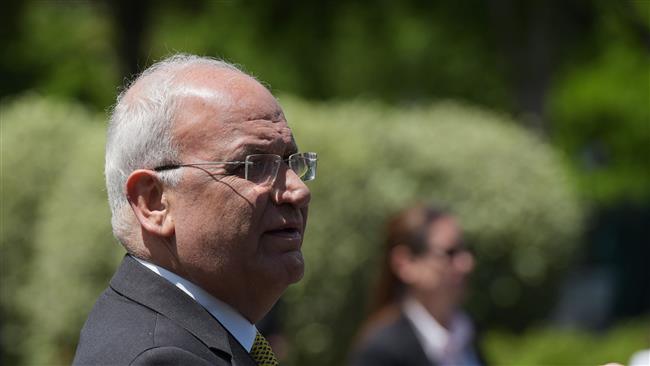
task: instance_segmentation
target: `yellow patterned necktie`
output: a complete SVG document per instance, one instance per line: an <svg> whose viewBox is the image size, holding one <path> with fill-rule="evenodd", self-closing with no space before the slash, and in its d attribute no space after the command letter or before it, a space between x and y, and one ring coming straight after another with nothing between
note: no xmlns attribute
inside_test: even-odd
<svg viewBox="0 0 650 366"><path fill-rule="evenodd" d="M253 345L250 354L254 361L260 366L278 366L279 364L276 357L273 352L268 342L264 336L258 331Z"/></svg>

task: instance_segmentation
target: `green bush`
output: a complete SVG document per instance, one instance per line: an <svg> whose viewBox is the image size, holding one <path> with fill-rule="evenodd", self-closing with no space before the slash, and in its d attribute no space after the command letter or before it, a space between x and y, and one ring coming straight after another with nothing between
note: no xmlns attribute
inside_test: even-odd
<svg viewBox="0 0 650 366"><path fill-rule="evenodd" d="M492 365L569 365L573 366L588 365L601 365L611 362L616 362L625 365L636 351L648 348L650 322L646 319L619 325L606 333L600 334L591 334L574 330L545 328L531 330L523 334L516 334L501 332L490 332L485 336L483 344L486 358Z"/></svg>
<svg viewBox="0 0 650 366"><path fill-rule="evenodd" d="M631 35L629 26L621 24L608 12L603 12L600 21L603 25L595 37L598 43L606 46L583 63L571 65L557 80L550 95L549 112L554 128L553 139L555 144L567 153L578 178L578 185L583 196L591 202L605 206L625 202L648 202L650 198L650 170L647 165L650 154L650 109L648 105L650 98L649 78L650 72L647 49L638 47L638 40ZM648 17L650 3L638 1L633 4L639 8L638 15Z"/></svg>
<svg viewBox="0 0 650 366"><path fill-rule="evenodd" d="M86 137L92 126L95 131L101 129L98 118L77 105L57 102L32 95L1 103L1 142L2 187L0 191L1 209L2 274L0 278L2 291L0 298L1 319L3 328L2 337L3 360L7 364L16 364L20 353L20 344L29 338L26 321L35 315L26 311L17 300L17 295L23 291L31 276L43 276L40 268L32 268L31 264L37 254L35 248L38 227L53 214L63 220L70 215L67 205L63 205L54 213L44 212L44 207L54 191L61 174L75 157L75 144ZM73 253L70 246L50 259L55 266L63 256ZM79 170L84 172L78 179L85 180L84 174L96 168L91 166L81 166ZM44 312L50 302L36 304ZM101 169L96 172L101 178ZM64 290L62 296L68 296Z"/></svg>
<svg viewBox="0 0 650 366"><path fill-rule="evenodd" d="M18 298L22 306L31 316L26 324L30 334L23 346L26 363L31 365L44 364L66 364L71 362L80 329L96 299L119 264L124 251L112 235L110 225L110 211L107 204L105 185L102 173L105 136L103 126L95 125L87 128L82 138L73 142L70 155L42 208L42 217L34 231L34 258L29 272L32 274ZM43 304L47 304L47 311L43 311Z"/></svg>
<svg viewBox="0 0 650 366"><path fill-rule="evenodd" d="M390 213L418 200L433 200L450 206L459 214L480 261L475 280L482 290L469 304L481 320L516 325L546 313L547 298L528 296L552 289L554 274L560 273L580 230L582 214L558 159L548 145L523 131L506 117L460 104L444 103L425 108L399 109L368 102L313 104L289 97L280 98L302 149L320 152L319 178L310 184L313 192L308 232L303 246L308 267L304 280L285 293L286 331L291 344L289 364L329 365L342 363L349 344L364 313L365 299L379 259L382 223ZM94 117L76 108L35 98L19 100L3 107L3 171L21 168L10 184L5 184L1 199L11 201L13 209L28 209L31 220L18 220L3 211L6 225L14 227L11 236L3 235L3 245L13 262L8 271L23 273L21 282L12 284L8 305L31 316L22 318L6 335L5 347L14 347L21 356L11 363L69 363L81 325L96 296L105 287L122 251L112 239L102 177L104 132ZM21 117L28 113L33 115L29 130ZM21 240L21 249L7 243L6 238ZM30 257L14 254L29 247ZM28 158L32 150L41 154Z"/></svg>
<svg viewBox="0 0 650 366"><path fill-rule="evenodd" d="M449 205L458 214L477 253L479 264L474 280L476 289L469 305L482 323L522 327L547 314L555 279L563 270L581 227L582 213L560 161L548 145L529 134L506 117L480 109L453 103L440 103L427 108L397 109L361 102L313 105L290 98L280 98L302 149L319 151L319 178L312 183L313 198L304 250L307 262L307 272L303 281L288 292L285 298L290 315L288 328L293 348L292 364L332 365L340 363L363 315L366 295L375 274L381 249L382 224L389 213L419 200L434 201Z"/></svg>

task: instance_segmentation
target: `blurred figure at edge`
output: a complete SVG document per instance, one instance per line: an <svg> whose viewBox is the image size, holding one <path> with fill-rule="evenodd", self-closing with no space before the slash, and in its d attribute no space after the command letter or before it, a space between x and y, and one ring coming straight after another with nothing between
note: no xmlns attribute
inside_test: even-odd
<svg viewBox="0 0 650 366"><path fill-rule="evenodd" d="M388 221L387 228L384 258L371 312L363 327L358 341L351 355L351 366L410 365L485 365L477 347L474 326L470 319L460 308L464 295L467 280L474 267L474 256L463 246L462 233L458 221L450 212L432 206L418 205L404 210Z"/></svg>

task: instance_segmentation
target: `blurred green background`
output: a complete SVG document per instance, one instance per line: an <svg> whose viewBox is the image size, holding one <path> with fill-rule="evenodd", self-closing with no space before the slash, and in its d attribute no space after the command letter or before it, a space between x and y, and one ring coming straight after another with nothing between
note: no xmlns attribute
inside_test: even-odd
<svg viewBox="0 0 650 366"><path fill-rule="evenodd" d="M484 332L486 357L494 364L595 364L610 361L626 362L635 350L650 347L650 239L647 228L650 215L650 1L517 1L513 0L300 2L296 1L32 1L6 1L0 14L1 200L1 359L6 365L65 364L71 361L81 325L98 294L102 291L123 253L110 234L109 214L102 174L104 134L107 112L124 82L156 60L177 51L226 58L267 82L281 101L301 148L319 152L319 178L310 185L313 192L308 232L304 245L308 268L304 280L288 290L282 301L283 330L289 342L288 365L342 365L365 311L379 260L383 221L398 209L420 200L449 204L459 216L479 259L467 306Z"/></svg>

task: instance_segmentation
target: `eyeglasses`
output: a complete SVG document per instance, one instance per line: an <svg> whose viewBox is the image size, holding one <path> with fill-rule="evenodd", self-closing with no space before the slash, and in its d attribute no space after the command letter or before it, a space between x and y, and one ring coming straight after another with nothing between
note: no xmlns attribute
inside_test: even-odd
<svg viewBox="0 0 650 366"><path fill-rule="evenodd" d="M464 253L468 253L470 252L468 248L462 247L453 247L455 248L443 249L439 249L431 250L431 254L432 253L437 256L442 257L452 258L456 256Z"/></svg>
<svg viewBox="0 0 650 366"><path fill-rule="evenodd" d="M222 175L240 175L243 167L243 177L248 180L259 185L273 185L281 163L285 162L292 171L303 181L308 181L316 179L317 157L317 153L313 152L304 152L290 155L286 160L275 154L257 154L247 155L244 161L199 162L195 163L179 164L173 164L161 166L153 169L156 171L162 171L186 167L195 167L200 168L206 166L217 166L222 165L226 166L227 173Z"/></svg>
<svg viewBox="0 0 650 366"><path fill-rule="evenodd" d="M440 257L449 259L453 259L458 256L462 254L473 253L470 249L462 245L457 246L450 248L446 249L432 248L427 252L435 257Z"/></svg>

